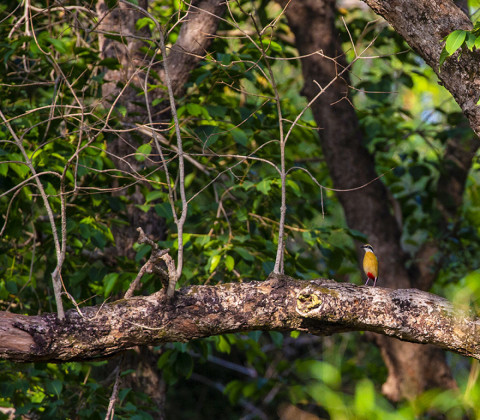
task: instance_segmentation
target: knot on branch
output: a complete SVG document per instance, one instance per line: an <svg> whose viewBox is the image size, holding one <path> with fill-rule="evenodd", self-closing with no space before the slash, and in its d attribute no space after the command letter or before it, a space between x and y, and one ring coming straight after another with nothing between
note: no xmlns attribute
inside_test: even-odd
<svg viewBox="0 0 480 420"><path fill-rule="evenodd" d="M297 303L296 312L303 317L318 317L328 313L328 318L337 317L338 315L335 310L336 306L341 303L342 289L349 288L354 285L338 284L334 281L326 279L312 280L308 286L297 294L296 303Z"/></svg>
<svg viewBox="0 0 480 420"><path fill-rule="evenodd" d="M308 313L317 308L321 307L323 300L319 298L316 294L312 294L300 293L297 297L297 312L302 315L308 314Z"/></svg>

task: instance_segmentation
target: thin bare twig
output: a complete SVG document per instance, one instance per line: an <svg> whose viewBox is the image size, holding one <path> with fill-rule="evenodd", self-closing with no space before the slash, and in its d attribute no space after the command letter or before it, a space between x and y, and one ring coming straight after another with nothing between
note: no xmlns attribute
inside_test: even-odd
<svg viewBox="0 0 480 420"><path fill-rule="evenodd" d="M174 221L177 227L178 237L178 246L176 276L175 283L181 275L183 266L184 251L183 246L183 231L188 211L188 204L185 191L185 159L178 115L168 65L168 57L165 42L166 29L159 23L157 19L147 11L141 7L129 2L125 0L119 0L123 3L140 11L151 19L155 24L159 34L158 45L164 60L164 68L165 84L167 88L172 117L173 117L177 142L179 169L179 184L181 204L181 210L180 217L177 216L176 211L173 211ZM171 192L170 182L167 182L169 186L169 197L172 210L174 210L173 196ZM167 295L173 294L174 288L170 290L173 282L169 282ZM159 148L159 152L163 157L163 153L157 140L157 148ZM166 166L164 162L165 170ZM166 173L168 177L168 171Z"/></svg>
<svg viewBox="0 0 480 420"><path fill-rule="evenodd" d="M24 147L21 139L17 135L10 124L5 117L2 111L0 109L0 116L13 138L17 146L21 152L32 174L35 178L36 185L39 190L43 200L44 205L48 215L52 232L56 252L57 264L53 273L52 274L52 279L58 317L61 321L65 318L65 314L61 297L62 287L60 277L65 254L62 251L64 245L60 243L60 239L58 233L55 221L55 217L47 196L46 192L38 176L35 168Z"/></svg>
<svg viewBox="0 0 480 420"><path fill-rule="evenodd" d="M269 78L268 78L274 92L275 100L275 104L277 109L280 141L279 140L280 152L280 169L281 191L281 197L280 214L277 249L275 263L273 273L278 274L283 274L284 272L285 225L286 213L286 179L285 156L285 152L286 138L284 134L283 120L281 102L274 74L267 55L263 41L263 34L267 28L260 29L257 24L255 17L251 14L250 15L251 20L260 39L259 47L261 55L267 67ZM238 3L238 7L243 11L242 6ZM283 14L285 9L283 9L281 14Z"/></svg>
<svg viewBox="0 0 480 420"><path fill-rule="evenodd" d="M117 401L120 385L120 379L121 369L123 362L124 356L122 355L115 369L115 380L111 396L110 395L109 403L106 415L104 420L113 420L114 416L115 407L116 399Z"/></svg>

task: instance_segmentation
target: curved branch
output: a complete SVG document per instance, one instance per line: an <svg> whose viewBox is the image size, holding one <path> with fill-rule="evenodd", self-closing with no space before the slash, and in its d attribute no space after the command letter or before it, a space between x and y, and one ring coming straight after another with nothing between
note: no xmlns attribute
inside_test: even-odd
<svg viewBox="0 0 480 420"><path fill-rule="evenodd" d="M182 342L225 333L258 330L273 330L282 331L297 330L319 335L329 335L340 332L366 330L419 343L430 343L458 353L480 359L480 320L468 312L455 309L452 304L440 297L413 289L398 290L360 286L326 280L302 281L278 274L262 282L220 284L215 286L190 286L177 291L173 300L166 299L163 290L147 297L133 297L97 307L82 308L83 318L74 310L67 311L65 321L60 322L55 314L29 316L0 312L0 357L16 361L43 361L58 362L103 358L138 345L149 345L170 342Z"/></svg>

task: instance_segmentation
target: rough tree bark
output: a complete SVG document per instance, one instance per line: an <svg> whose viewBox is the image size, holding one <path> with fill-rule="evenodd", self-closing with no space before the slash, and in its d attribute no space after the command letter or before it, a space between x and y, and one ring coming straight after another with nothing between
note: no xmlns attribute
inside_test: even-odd
<svg viewBox="0 0 480 420"><path fill-rule="evenodd" d="M451 93L469 121L472 128L479 137L480 135L480 106L475 105L480 97L480 72L478 64L480 59L480 54L478 50L471 52L465 49L460 56L459 51L439 68L439 59L443 44L443 38L456 29L471 30L473 27L472 23L464 12L450 0L421 0L417 1L401 0L364 0L374 11L385 18L406 41L425 61L437 74L441 82Z"/></svg>
<svg viewBox="0 0 480 420"><path fill-rule="evenodd" d="M223 16L226 6L225 2L220 0L196 0L191 2L188 13L180 31L178 39L172 48L167 60L173 88L176 95L181 95L184 91L184 86L188 79L192 70L196 67L200 60L204 58L207 54L208 48L214 38L218 25L220 21L219 17Z"/></svg>
<svg viewBox="0 0 480 420"><path fill-rule="evenodd" d="M312 105L312 111L319 127L322 147L335 189L351 189L367 183L378 176L375 170L373 159L364 146L356 114L348 100L349 80L347 76L339 79ZM382 182L377 181L360 190L338 193L349 226L366 234L378 253L381 267L380 278L381 284L394 288L406 288L416 284L406 268L407 257L400 244L401 233L390 207L386 189ZM320 50L329 57L336 57L336 63L317 54L302 59L302 69L305 83L302 93L310 100L318 93L318 87L314 81L323 86L327 85L346 64L338 34L335 28L335 0L306 0L287 7L286 14L290 26L295 35L297 47L301 55L308 55ZM422 347L407 343L399 343L382 336L375 336L374 339L379 346L390 374L382 390L388 398L395 401L412 397L431 387L450 388L456 387L442 352L432 347ZM287 1L280 1L286 7Z"/></svg>
<svg viewBox="0 0 480 420"><path fill-rule="evenodd" d="M355 285L325 280L302 281L278 274L262 282L256 282L187 287L177 291L173 300L166 299L163 290L147 297L134 297L94 307L83 308L80 315L75 309L67 312L65 321L60 322L55 314L31 316L0 312L0 357L18 362L37 361L60 362L104 358L137 345L150 345L169 342L184 342L219 334L256 330L281 331L296 330L322 335L351 331L370 331L420 343L431 343L464 355L480 358L480 319L467 311L454 308L446 299L415 289L398 290Z"/></svg>

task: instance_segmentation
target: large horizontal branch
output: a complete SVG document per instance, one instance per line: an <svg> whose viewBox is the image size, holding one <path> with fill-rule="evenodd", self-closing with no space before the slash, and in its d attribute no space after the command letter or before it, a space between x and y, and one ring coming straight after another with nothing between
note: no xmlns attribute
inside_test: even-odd
<svg viewBox="0 0 480 420"><path fill-rule="evenodd" d="M327 280L301 281L285 276L275 276L262 282L232 283L213 286L190 286L177 291L172 300L167 300L162 291L148 297L134 297L99 306L82 308L81 314L74 310L68 311L64 321L60 322L55 314L31 316L0 312L0 357L14 361L44 361L57 362L103 358L138 345L150 345L171 342L183 342L224 333L257 330L273 330L282 331L297 330L319 335L358 330L371 331L409 341L434 344L453 351L480 359L480 320L466 311L459 311L443 298L413 289L390 289L359 286Z"/></svg>
<svg viewBox="0 0 480 420"><path fill-rule="evenodd" d="M449 59L439 68L440 55L444 44L443 39L450 33L457 29L470 30L474 27L465 13L450 0L364 0L375 12L384 17L405 40L426 62L437 74L442 83L453 96L468 119L473 130L480 136L480 106L475 105L480 97L480 52L475 49L472 53L466 49Z"/></svg>

